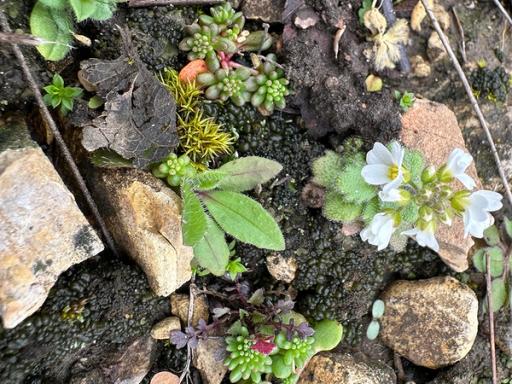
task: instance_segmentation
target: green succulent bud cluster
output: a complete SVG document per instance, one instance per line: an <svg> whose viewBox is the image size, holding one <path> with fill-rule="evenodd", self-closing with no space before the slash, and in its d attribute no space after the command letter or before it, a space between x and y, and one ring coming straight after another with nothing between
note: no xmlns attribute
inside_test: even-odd
<svg viewBox="0 0 512 384"><path fill-rule="evenodd" d="M185 178L193 177L197 172L196 168L186 153L178 157L176 154L172 153L162 162L153 168L153 175L159 178L166 179L167 183L172 186L179 186L184 177Z"/></svg>
<svg viewBox="0 0 512 384"><path fill-rule="evenodd" d="M285 77L284 71L276 65L277 61L277 58L275 54L268 54L265 61L260 64L256 69L258 70L259 74L249 79L249 88L254 89L254 93L251 98L252 105L256 107L260 107L272 114L275 106L279 109L285 109L285 97L289 95L288 87L289 82Z"/></svg>
<svg viewBox="0 0 512 384"><path fill-rule="evenodd" d="M226 350L230 353L224 362L231 372L229 378L232 383L242 380L250 380L254 383L260 383L262 380L261 375L271 373L272 371L272 358L252 348L256 343L255 338L249 335L248 329L242 326L243 334L236 336L232 336L226 337Z"/></svg>
<svg viewBox="0 0 512 384"><path fill-rule="evenodd" d="M293 336L291 340L288 340L285 333L281 332L276 336L275 341L280 350L280 354L282 355L283 363L291 367L293 372L297 368L302 368L306 362L314 353L313 344L315 341L314 337L301 338L297 336ZM289 375L284 376L288 377Z"/></svg>
<svg viewBox="0 0 512 384"><path fill-rule="evenodd" d="M237 106L241 106L250 100L251 96L248 85L248 80L251 75L249 68L241 67L234 70L227 70L222 68L213 73L208 72L198 75L197 80L199 85L206 87L205 96L210 100L218 99L225 101L229 99Z"/></svg>
<svg viewBox="0 0 512 384"><path fill-rule="evenodd" d="M250 101L264 115L270 114L276 109L285 109L285 97L289 95L288 82L283 71L276 62L277 58L272 54L257 60L252 69L234 61L235 55L245 52L257 51L261 52L270 48L272 44L272 36L266 31L258 31L250 32L244 29L245 18L241 12L236 12L229 3L210 8L210 15L201 15L196 23L184 28L188 36L180 42L179 49L188 52L188 60L202 59L206 61L208 72L199 74L197 78L198 85L205 88L206 97L211 100L231 101L239 107Z"/></svg>
<svg viewBox="0 0 512 384"><path fill-rule="evenodd" d="M234 53L237 49L236 44L230 39L220 35L220 29L216 24L208 25L202 25L195 23L185 27L185 31L189 36L185 38L180 42L179 47L181 50L189 52L188 57L189 60L202 59L209 58L211 61L215 56L215 51L221 51L229 53Z"/></svg>

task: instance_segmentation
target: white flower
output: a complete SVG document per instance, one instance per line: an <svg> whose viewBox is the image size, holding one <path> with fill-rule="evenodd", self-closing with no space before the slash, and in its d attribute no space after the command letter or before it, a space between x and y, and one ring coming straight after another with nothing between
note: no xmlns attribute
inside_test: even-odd
<svg viewBox="0 0 512 384"><path fill-rule="evenodd" d="M411 198L411 194L407 190L401 189L390 189L390 190L383 191L385 190L379 192L378 195L381 201L386 202L397 202L403 205L407 204L410 200Z"/></svg>
<svg viewBox="0 0 512 384"><path fill-rule="evenodd" d="M463 218L465 230L465 238L469 235L478 238L482 238L484 230L491 226L494 222L494 218L489 212L497 211L502 208L503 204L501 203L502 195L496 192L485 190L480 190L475 192L474 192L468 197L468 201L463 214Z"/></svg>
<svg viewBox="0 0 512 384"><path fill-rule="evenodd" d="M468 175L465 172L473 160L471 155L456 147L451 153L448 158L446 165L446 169L451 177L455 177L457 179L468 189L472 190L476 185L475 181Z"/></svg>
<svg viewBox="0 0 512 384"><path fill-rule="evenodd" d="M433 225L428 225L425 229L414 228L403 232L401 234L415 238L416 242L423 247L428 247L436 252L439 252L439 245L435 237L434 233L434 229Z"/></svg>
<svg viewBox="0 0 512 384"><path fill-rule="evenodd" d="M377 246L379 251L387 247L388 246L392 235L396 228L394 222L394 218L390 215L386 213L377 213L373 218L369 226L365 228L361 231L360 235L363 241L366 241L371 244Z"/></svg>
<svg viewBox="0 0 512 384"><path fill-rule="evenodd" d="M373 149L368 152L366 157L367 165L363 167L361 174L367 183L373 185L384 185L383 191L386 192L399 187L403 180L403 172L402 165L405 152L398 142L393 142L391 145L391 151L386 148L382 143L377 142L374 145Z"/></svg>

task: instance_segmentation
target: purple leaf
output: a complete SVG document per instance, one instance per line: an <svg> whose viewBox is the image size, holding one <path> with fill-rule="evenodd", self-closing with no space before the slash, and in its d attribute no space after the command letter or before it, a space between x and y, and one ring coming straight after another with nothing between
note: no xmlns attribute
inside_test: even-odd
<svg viewBox="0 0 512 384"><path fill-rule="evenodd" d="M198 340L197 336L192 336L194 337L189 338L188 342L188 346L192 349L194 349L196 348L198 344Z"/></svg>
<svg viewBox="0 0 512 384"><path fill-rule="evenodd" d="M197 328L199 332L203 333L207 332L207 324L205 320L203 319L199 319L198 323Z"/></svg>
<svg viewBox="0 0 512 384"><path fill-rule="evenodd" d="M278 300L278 301L275 306L276 310L277 310L282 313L286 313L290 311L294 308L295 302L291 300Z"/></svg>
<svg viewBox="0 0 512 384"><path fill-rule="evenodd" d="M230 309L226 307L221 307L223 308L214 308L212 312L213 312L213 319L216 320L229 313L230 313Z"/></svg>
<svg viewBox="0 0 512 384"><path fill-rule="evenodd" d="M296 330L300 337L303 338L309 337L313 335L315 333L313 328L306 322L302 322L296 329Z"/></svg>
<svg viewBox="0 0 512 384"><path fill-rule="evenodd" d="M189 338L186 334L180 331L176 330L170 332L170 342L178 349L180 349L186 346Z"/></svg>

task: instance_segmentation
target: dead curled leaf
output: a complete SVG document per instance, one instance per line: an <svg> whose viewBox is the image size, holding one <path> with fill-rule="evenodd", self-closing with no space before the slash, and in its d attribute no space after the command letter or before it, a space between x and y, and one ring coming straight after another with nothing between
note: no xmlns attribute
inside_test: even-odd
<svg viewBox="0 0 512 384"><path fill-rule="evenodd" d="M153 376L152 380L151 380L150 384L179 384L180 380L179 381L179 377L172 373L167 371L162 371Z"/></svg>
<svg viewBox="0 0 512 384"><path fill-rule="evenodd" d="M176 106L172 97L158 80L149 72L133 50L129 37L123 35L126 53L117 59L112 61L95 59L87 60L81 63L80 79L96 92L98 96L106 100L104 112L90 123L85 125L83 130L82 145L91 152L101 148L107 148L114 151L126 159L130 159L135 167L144 168L166 157L178 145L178 138L176 130ZM122 34L129 34L125 30Z"/></svg>

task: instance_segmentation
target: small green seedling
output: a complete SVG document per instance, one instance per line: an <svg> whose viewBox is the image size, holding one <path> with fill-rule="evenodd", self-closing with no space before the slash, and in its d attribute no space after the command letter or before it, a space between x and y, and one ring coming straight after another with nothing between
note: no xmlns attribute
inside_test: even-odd
<svg viewBox="0 0 512 384"><path fill-rule="evenodd" d="M63 79L59 74L55 74L51 84L46 86L43 88L46 93L43 98L46 104L54 109L59 108L62 115L66 115L69 112L73 110L74 100L82 95L83 93L82 89L78 87L66 87Z"/></svg>
<svg viewBox="0 0 512 384"><path fill-rule="evenodd" d="M495 313L507 304L507 299L509 296L509 283L506 271L510 271L512 267L512 258L510 258L512 234L512 220L504 217L503 230L505 236L500 236L500 230L494 225L484 231L484 239L487 246L480 249L473 255L473 264L478 271L483 273L487 273L487 265L486 261L489 257L490 264L489 269L491 277L491 287L492 309ZM483 308L487 308L487 303L485 300ZM507 237L506 242L502 239ZM508 268L505 264L508 263Z"/></svg>
<svg viewBox="0 0 512 384"><path fill-rule="evenodd" d="M363 0L362 3L362 4L358 11L358 15L359 21L361 25L364 25L364 17L365 13L369 10L374 6L373 1L374 0Z"/></svg>
<svg viewBox="0 0 512 384"><path fill-rule="evenodd" d="M401 108L405 113L407 111L414 105L415 99L416 101L415 97L414 93L413 93L406 91L402 94L399 90L395 90L394 95L396 100L398 101Z"/></svg>
<svg viewBox="0 0 512 384"><path fill-rule="evenodd" d="M367 329L367 338L370 340L374 340L377 338L380 331L380 324L379 319L383 316L385 309L385 305L383 301L379 299L374 302L372 308L372 320L369 325Z"/></svg>

